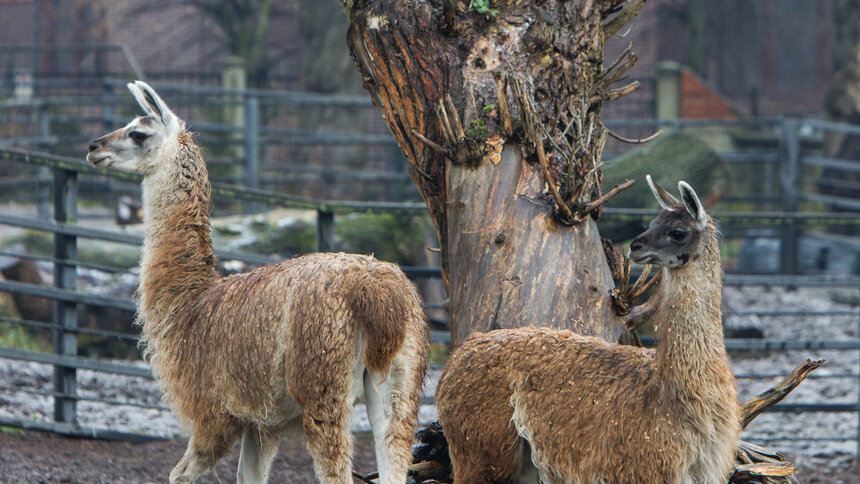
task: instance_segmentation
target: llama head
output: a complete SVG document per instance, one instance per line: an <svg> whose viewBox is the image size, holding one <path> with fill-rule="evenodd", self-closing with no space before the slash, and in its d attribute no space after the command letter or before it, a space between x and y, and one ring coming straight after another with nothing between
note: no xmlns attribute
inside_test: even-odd
<svg viewBox="0 0 860 484"><path fill-rule="evenodd" d="M146 174L152 173L163 161L163 152L175 143L177 135L184 130L184 124L168 107L155 91L142 80L127 85L146 115L137 117L124 127L107 134L90 143L87 159L91 164L101 167L111 167Z"/></svg>
<svg viewBox="0 0 860 484"><path fill-rule="evenodd" d="M630 247L631 258L636 262L660 265L671 269L683 267L696 258L703 246L702 242L703 234L709 222L709 218L694 190L684 180L678 183L682 201L678 200L657 184L648 175L646 179L662 209L656 218L650 222L648 229L633 240Z"/></svg>

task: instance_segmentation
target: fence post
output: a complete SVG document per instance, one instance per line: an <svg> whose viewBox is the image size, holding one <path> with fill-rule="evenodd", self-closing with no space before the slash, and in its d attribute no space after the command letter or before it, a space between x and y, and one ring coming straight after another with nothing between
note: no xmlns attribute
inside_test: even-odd
<svg viewBox="0 0 860 484"><path fill-rule="evenodd" d="M47 167L41 167L38 169L37 184L37 213L40 220L47 221L51 219L50 198L50 173ZM38 149L45 151L48 147L47 139L50 135L50 115L47 107L44 101L39 101L37 106L36 121L36 133Z"/></svg>
<svg viewBox="0 0 860 484"><path fill-rule="evenodd" d="M76 355L77 351L76 335L73 331L77 326L76 303L56 300L53 303L54 313L53 317L54 331L53 339L54 353L60 355ZM59 223L70 223L76 221L77 173L60 169L54 169L54 220ZM76 265L57 262L61 260L74 260L76 256L76 236L54 233L53 257L55 258L54 267L54 286L59 289L76 289ZM54 365L54 391L59 394L76 394L76 368ZM76 418L76 399L62 396L55 396L54 421L72 423Z"/></svg>
<svg viewBox="0 0 860 484"><path fill-rule="evenodd" d="M797 120L785 119L782 123L780 170L779 178L780 186L781 207L782 212L795 213L798 208L798 196L801 148L799 134L799 125ZM781 237L781 269L784 274L798 274L798 240L799 232L796 223L792 221L783 226Z"/></svg>
<svg viewBox="0 0 860 484"><path fill-rule="evenodd" d="M244 185L249 188L258 188L259 124L259 100L257 96L253 94L246 94L244 100L245 160L243 178ZM244 205L244 212L252 212L256 211L256 204L247 201Z"/></svg>
<svg viewBox="0 0 860 484"><path fill-rule="evenodd" d="M334 216L333 212L320 209L317 212L317 221L316 248L317 252L329 252L334 250Z"/></svg>
<svg viewBox="0 0 860 484"><path fill-rule="evenodd" d="M102 78L102 132L107 133L113 131L114 127L114 108L115 98L113 85L109 77ZM111 206L111 195L114 194L114 177L106 177L107 188L104 193L104 197L105 205Z"/></svg>

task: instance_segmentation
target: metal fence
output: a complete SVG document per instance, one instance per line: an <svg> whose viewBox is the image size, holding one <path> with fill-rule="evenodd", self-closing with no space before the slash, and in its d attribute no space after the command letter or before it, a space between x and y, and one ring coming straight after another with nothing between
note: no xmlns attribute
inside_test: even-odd
<svg viewBox="0 0 860 484"><path fill-rule="evenodd" d="M54 300L54 320L50 323L2 317L2 322L51 330L54 335L54 353L38 353L0 347L0 357L54 365L53 389L34 392L53 397L55 404L53 422L0 418L0 425L47 430L69 434L119 439L142 440L156 437L146 435L83 427L76 424L76 403L87 399L76 391L76 370L85 369L151 379L148 369L118 362L78 356L76 338L83 334L134 341L137 335L77 327L77 305L109 307L134 311L134 302L76 292L76 270L81 264L76 259L76 246L78 238L91 238L135 245L142 243L139 236L84 227L75 224L77 183L79 175L104 175L131 182L139 180L137 175L109 170L99 170L72 159L14 149L0 150L0 158L42 167L52 171L54 220L49 222L0 214L0 224L51 232L54 236L54 251L50 259L54 268L54 286L49 288L16 282L0 281L0 291L48 298ZM258 189L245 189L214 183L213 194L243 201L314 210L318 217L317 250L330 249L333 219L336 215L364 211L395 211L418 214L424 212L425 206L419 203L380 203L325 201L291 196ZM724 227L749 227L767 223L797 227L833 224L860 224L860 215L853 213L827 213L809 214L760 212L756 213L714 213ZM823 349L845 351L860 351L860 339L837 341L815 340L728 339L726 345L729 351L748 352ZM860 286L860 277L824 275L762 275L727 274L725 285ZM779 412L858 412L858 403L838 404L823 402L778 405L772 410ZM604 216L646 220L656 213L650 210L608 209ZM269 257L258 254L219 251L219 257L246 261L252 265L270 262ZM412 278L439 277L439 269L430 267L405 267L405 272ZM160 406L128 402L102 402L107 404L132 405L144 408L164 408ZM433 341L444 342L450 340L447 332L433 331ZM825 377L860 379L860 371L847 375L830 375ZM859 431L857 436L828 436L826 440L849 440L860 437ZM724 314L726 318L757 313L751 310ZM750 374L737 378L771 378L776 375ZM839 315L856 316L860 326L860 311L847 311ZM813 312L809 315L837 315L831 312ZM765 316L774 312L757 312Z"/></svg>
<svg viewBox="0 0 860 484"><path fill-rule="evenodd" d="M157 84L158 90L199 137L201 145L206 146L212 180L328 199L369 200L421 200L405 171L402 155L379 113L366 97L332 96L301 92L261 90L230 90L217 87ZM107 78L94 82L90 79L42 81L34 83L41 95L22 98L11 97L0 103L0 143L6 146L45 150L58 154L75 156L94 137L125 124L140 111L126 91L125 82ZM103 187L90 185L82 179L82 195L90 191L104 193ZM34 175L26 172L16 175L19 182Z"/></svg>
<svg viewBox="0 0 860 484"><path fill-rule="evenodd" d="M395 143L367 99L325 96L279 91L230 91L213 87L155 85L200 136L213 172L213 193L227 209L271 206L314 210L317 215L317 250L332 249L334 217L355 212L395 212L422 215L427 210L423 203L403 203L401 199L419 199L403 170L403 162ZM55 316L51 323L4 317L1 322L52 331L55 353L45 354L0 347L0 357L49 364L55 367L53 388L40 393L55 398L54 422L37 422L0 419L0 424L111 438L139 439L148 437L76 426L76 402L87 399L76 392L76 370L87 369L150 379L149 371L132 365L77 356L77 336L88 335L134 342L137 335L79 327L75 316L79 305L114 308L134 312L134 302L78 292L75 286L77 267L98 266L77 261L77 239L88 238L139 246L140 236L90 228L76 224L78 202L89 198L136 191L139 177L128 173L98 170L73 159L30 152L35 148L76 155L91 138L124 124L137 109L124 92L124 83L105 78L100 82L45 81L38 89L44 97L0 101L0 161L4 161L0 192L10 194L25 191L42 204L41 219L0 214L0 224L53 233L53 255L40 257L54 266L54 286L49 288L0 280L0 291L53 299ZM774 274L727 273L725 285L859 287L860 279L850 267L842 275L805 273L802 239L810 230L840 228L856 237L860 221L860 164L856 159L826 158L821 147L828 135L860 136L860 127L809 119L776 118L726 121L660 121L650 120L606 121L608 127L634 135L662 128L684 131L721 128L756 131L761 137L752 149L718 152L722 162L747 189L726 196L745 210L714 214L726 237L748 238L751 231L766 227L770 238L780 242ZM858 351L860 338L845 341L813 340L728 339L727 349L740 352L811 350ZM858 403L778 404L773 411L858 412ZM646 223L656 213L651 210L606 208L603 219ZM266 255L215 250L220 258L240 260L253 265L271 262ZM411 278L439 277L438 267L405 267ZM860 326L859 311L794 313L790 314L856 317ZM338 121L339 112L361 112L350 124ZM860 368L856 373L824 377L860 379ZM435 341L447 341L448 334L436 331L432 334ZM327 128L308 129L327 119L335 119ZM388 202L351 201L360 197L393 200ZM842 189L839 195L827 194L822 185ZM755 313L726 311L726 319ZM860 439L860 428L857 436L829 436L834 440ZM776 375L749 374L737 378L770 378ZM621 147L607 147L610 157L621 152ZM355 192L356 184L376 187ZM779 315L770 310L759 315Z"/></svg>

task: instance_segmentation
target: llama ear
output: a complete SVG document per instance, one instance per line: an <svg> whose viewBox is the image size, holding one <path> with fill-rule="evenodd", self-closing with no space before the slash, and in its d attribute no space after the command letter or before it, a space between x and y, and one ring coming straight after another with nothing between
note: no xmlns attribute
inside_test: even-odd
<svg viewBox="0 0 860 484"><path fill-rule="evenodd" d="M680 203L672 195L653 181L650 175L646 175L646 180L654 195L663 209L671 210L671 206Z"/></svg>
<svg viewBox="0 0 860 484"><path fill-rule="evenodd" d="M708 218L706 213L697 195L690 185L683 181L679 181L678 186L686 209L696 222L699 230L703 230L707 224Z"/></svg>
<svg viewBox="0 0 860 484"><path fill-rule="evenodd" d="M169 130L178 126L178 119L167 106L152 87L146 83L138 80L133 83L126 84L142 109L148 114L160 120Z"/></svg>

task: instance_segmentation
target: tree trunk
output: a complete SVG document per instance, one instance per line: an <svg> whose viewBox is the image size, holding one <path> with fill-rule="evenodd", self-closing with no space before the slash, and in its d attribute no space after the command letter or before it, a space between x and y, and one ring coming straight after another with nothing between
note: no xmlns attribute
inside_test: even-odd
<svg viewBox="0 0 860 484"><path fill-rule="evenodd" d="M543 179L536 167L524 162L517 146L507 145L498 164L483 163L475 169L454 165L448 167L447 243L450 307L454 343L461 341L472 332L529 325L565 328L615 341L620 334L620 327L614 324L610 307L609 291L614 287L594 221L588 218L582 223L570 226L559 223L542 197Z"/></svg>
<svg viewBox="0 0 860 484"><path fill-rule="evenodd" d="M599 216L601 174L599 164L607 133L599 118L602 103L635 90L636 82L618 90L610 88L636 60L628 51L611 68L604 70L603 43L638 12L645 0L633 0L621 11L623 0L585 1L425 0L341 0L351 26L346 37L365 84L409 162L409 172L427 204L441 244L443 273L450 298L452 333L455 345L473 331L529 325L561 327L615 341L622 329L612 309L610 295L613 282L594 220Z"/></svg>

